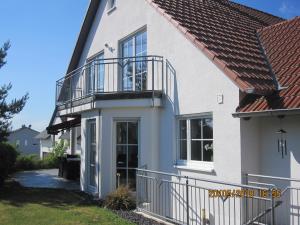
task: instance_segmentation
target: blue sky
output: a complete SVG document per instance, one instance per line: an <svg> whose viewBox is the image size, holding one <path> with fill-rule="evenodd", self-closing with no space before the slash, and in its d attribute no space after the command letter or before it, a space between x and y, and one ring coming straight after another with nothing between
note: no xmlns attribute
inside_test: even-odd
<svg viewBox="0 0 300 225"><path fill-rule="evenodd" d="M1 0L0 9L0 21L2 21L0 36L0 45L7 40L10 40L12 46L7 57L8 63L0 71L0 85L6 84L10 82L14 85L10 95L12 97L19 97L28 92L30 96L28 103L22 112L13 119L13 127L17 128L24 124L28 125L32 124L33 128L40 131L45 128L48 124L54 108L55 100L55 81L63 76L66 71L87 6L90 0L45 0L41 1L35 0ZM300 14L300 0L234 0L237 2L286 18L291 18Z"/></svg>

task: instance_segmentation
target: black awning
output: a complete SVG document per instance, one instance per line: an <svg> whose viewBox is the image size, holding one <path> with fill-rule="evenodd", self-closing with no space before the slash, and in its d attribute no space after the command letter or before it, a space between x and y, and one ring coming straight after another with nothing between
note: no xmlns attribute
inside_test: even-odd
<svg viewBox="0 0 300 225"><path fill-rule="evenodd" d="M57 124L47 127L47 130L48 134L56 135L57 134L61 131L69 129L73 127L76 127L81 125L81 117L79 116L75 118L75 119L67 121Z"/></svg>

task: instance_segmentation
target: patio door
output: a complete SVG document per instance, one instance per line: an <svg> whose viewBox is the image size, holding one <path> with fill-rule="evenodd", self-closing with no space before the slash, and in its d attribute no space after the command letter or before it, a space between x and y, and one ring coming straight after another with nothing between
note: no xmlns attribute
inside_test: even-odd
<svg viewBox="0 0 300 225"><path fill-rule="evenodd" d="M88 183L88 191L95 193L96 193L97 189L97 156L96 127L96 121L94 118L93 120L89 120L87 124L88 131L87 146L87 165L88 175L87 179Z"/></svg>
<svg viewBox="0 0 300 225"><path fill-rule="evenodd" d="M116 185L117 187L121 185L127 186L134 191L136 187L136 169L138 166L138 159L139 145L138 140L139 134L138 136L139 130L138 121L121 121L116 123L116 181Z"/></svg>
<svg viewBox="0 0 300 225"><path fill-rule="evenodd" d="M143 91L147 90L147 58L144 56L147 56L147 32L141 32L127 39L123 42L121 46L122 50L123 65L122 78L122 87L123 91Z"/></svg>

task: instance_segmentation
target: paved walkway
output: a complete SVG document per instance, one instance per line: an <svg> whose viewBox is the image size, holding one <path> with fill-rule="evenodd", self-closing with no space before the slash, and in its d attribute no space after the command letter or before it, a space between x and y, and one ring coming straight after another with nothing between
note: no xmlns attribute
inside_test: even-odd
<svg viewBox="0 0 300 225"><path fill-rule="evenodd" d="M40 188L52 188L59 189L76 190L80 190L80 187L79 182L73 181L69 181L65 179L58 177L58 169L53 169L49 170L27 171L17 173L14 175L14 179L21 184L21 185L25 187Z"/></svg>

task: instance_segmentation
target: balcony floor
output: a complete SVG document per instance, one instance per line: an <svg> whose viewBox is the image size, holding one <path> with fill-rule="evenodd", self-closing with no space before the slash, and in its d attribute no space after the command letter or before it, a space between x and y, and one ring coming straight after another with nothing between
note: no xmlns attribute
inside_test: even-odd
<svg viewBox="0 0 300 225"><path fill-rule="evenodd" d="M138 92L134 91L130 91L126 92L122 91L122 92L99 93L95 93L88 96L80 99L76 99L63 104L57 106L58 111L59 111L79 106L90 103L95 101L112 100L120 100L141 99L151 99L152 97L157 98L162 98L163 93L161 92L163 91L142 91Z"/></svg>

